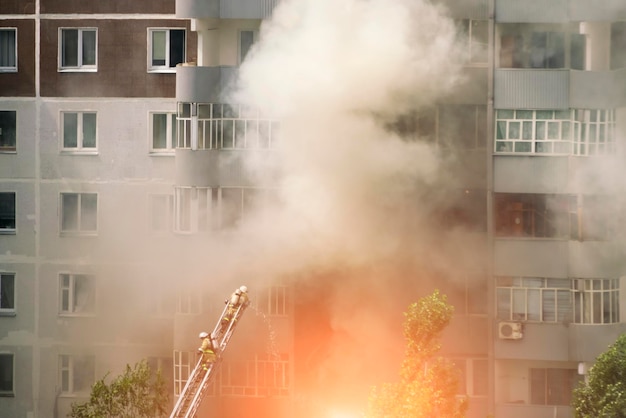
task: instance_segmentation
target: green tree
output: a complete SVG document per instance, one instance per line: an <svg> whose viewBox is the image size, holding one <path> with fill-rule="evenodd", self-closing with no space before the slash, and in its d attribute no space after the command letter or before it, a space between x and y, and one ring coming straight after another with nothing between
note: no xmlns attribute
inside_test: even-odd
<svg viewBox="0 0 626 418"><path fill-rule="evenodd" d="M599 355L589 373L587 382L581 382L578 387L574 390L572 404L576 418L626 418L626 334L622 334L605 352Z"/></svg>
<svg viewBox="0 0 626 418"><path fill-rule="evenodd" d="M124 373L107 384L105 380L108 374L93 384L89 401L81 404L74 403L69 417L76 418L151 418L165 416L169 402L165 382L159 369L154 373L144 359L133 367L127 365Z"/></svg>
<svg viewBox="0 0 626 418"><path fill-rule="evenodd" d="M458 371L451 361L436 355L441 348L440 341L441 333L451 320L454 308L447 303L447 297L436 290L433 294L424 297L409 306L405 316L403 330L407 343L405 358L401 366L399 382L382 384L382 386L373 388L369 398L365 417L370 418L431 418L436 417L463 418L467 409L467 401L456 398L458 385Z"/></svg>

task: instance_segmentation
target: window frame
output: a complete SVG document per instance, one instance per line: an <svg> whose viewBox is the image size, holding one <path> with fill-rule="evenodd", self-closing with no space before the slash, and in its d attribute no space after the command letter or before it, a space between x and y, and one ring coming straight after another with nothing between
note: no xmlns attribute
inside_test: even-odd
<svg viewBox="0 0 626 418"><path fill-rule="evenodd" d="M583 379L575 369L561 368L550 368L532 367L528 369L528 375L529 405L559 406L571 406L573 388L577 386L578 382ZM535 398L541 391L540 399ZM562 395L555 401L555 396ZM542 387L535 386L540 384Z"/></svg>
<svg viewBox="0 0 626 418"><path fill-rule="evenodd" d="M593 325L604 324L614 324L620 322L620 280L611 278L610 279L592 278L578 278L573 280L572 288L573 294L573 322L577 324L589 324ZM608 310L605 309L608 303Z"/></svg>
<svg viewBox="0 0 626 418"><path fill-rule="evenodd" d="M175 150L177 146L178 138L178 131L177 112L155 111L151 111L149 114L149 152L153 155L164 155L171 156L175 155ZM166 115L165 138L165 148L157 148L155 145L156 138L155 137L155 116Z"/></svg>
<svg viewBox="0 0 626 418"><path fill-rule="evenodd" d="M175 187L174 192L174 232L185 234L204 232L208 232L214 230L214 206L217 199L217 189L209 187L194 187L184 186L182 187Z"/></svg>
<svg viewBox="0 0 626 418"><path fill-rule="evenodd" d="M13 131L13 143L10 145L2 145L2 142L0 142L0 153L17 153L17 111L8 109L4 110L5 109L0 109L0 113L5 114L13 114L13 127L12 125ZM3 136L2 129L7 127L0 124L0 136ZM7 119L11 119L11 117L7 115Z"/></svg>
<svg viewBox="0 0 626 418"><path fill-rule="evenodd" d="M574 299L572 295L572 279L564 278L497 276L496 281L496 288L495 292L496 302L496 316L499 321L509 321L543 323L569 323L573 320L574 304ZM562 299L562 295L566 295L567 303ZM563 303L566 309L559 309ZM562 286L554 286L558 282ZM522 298L524 303L519 304ZM552 298L549 293L553 293Z"/></svg>
<svg viewBox="0 0 626 418"><path fill-rule="evenodd" d="M467 57L466 66L477 67L484 67L488 65L488 39L484 42L480 42L480 40L475 34L476 30L474 29L479 23L488 26L485 28L487 37L488 37L488 28L489 20L465 18L464 19L459 19L456 21L460 36L462 37L462 42L466 45Z"/></svg>
<svg viewBox="0 0 626 418"><path fill-rule="evenodd" d="M241 65L245 60L245 59L252 49L255 44L258 40L259 36L259 29L239 29L237 35L238 35L237 44L237 53L238 65ZM243 33L252 33L252 42L244 53L243 38Z"/></svg>
<svg viewBox="0 0 626 418"><path fill-rule="evenodd" d="M204 103L178 102L177 107L177 133L178 141L177 148L196 149L272 149L279 127L277 121L261 114L257 109L248 109L243 106L224 103Z"/></svg>
<svg viewBox="0 0 626 418"><path fill-rule="evenodd" d="M185 63L187 59L187 49L188 35L186 27L149 27L147 30L147 43L148 47L147 56L147 73L176 73L176 66L179 64ZM153 52L153 33L163 31L166 33L165 42L165 50L164 65L154 65ZM172 65L172 59L170 55L171 49L171 31L182 31L184 35L182 49L182 62Z"/></svg>
<svg viewBox="0 0 626 418"><path fill-rule="evenodd" d="M227 361L222 363L219 376L219 396L270 397L283 398L291 395L291 366L288 353L275 353L263 355L256 353L253 360L237 361Z"/></svg>
<svg viewBox="0 0 626 418"><path fill-rule="evenodd" d="M616 140L615 109L496 109L494 128L494 153L498 155L536 155L540 156L563 155L587 156L600 155L614 155L617 150ZM530 126L530 131L526 131L525 126ZM555 128L557 135L551 134ZM550 117L546 116L550 111ZM567 112L568 116L564 117Z"/></svg>
<svg viewBox="0 0 626 418"><path fill-rule="evenodd" d="M14 31L14 43L13 47L14 49L13 60L15 64L12 66L2 66L0 62L0 73L14 73L18 72L18 27L0 27L0 33Z"/></svg>
<svg viewBox="0 0 626 418"><path fill-rule="evenodd" d="M0 191L0 196L7 195L13 195L13 203L9 202L7 203L10 208L12 203L13 208L13 222L12 227L3 228L5 227L0 227L0 235L17 235L17 193L14 191ZM10 223L10 217L6 217L8 218ZM0 204L0 208L2 207ZM6 213L9 214L9 212Z"/></svg>
<svg viewBox="0 0 626 418"><path fill-rule="evenodd" d="M0 316L16 316L16 300L17 302L16 293L16 272L10 272L0 271ZM3 306L3 302L6 287L10 285L4 284L10 276L11 282L11 296L10 294L12 307L7 307Z"/></svg>
<svg viewBox="0 0 626 418"><path fill-rule="evenodd" d="M59 305L57 314L61 317L92 317L96 315L97 305L96 277L92 274L81 273L61 272L58 276L58 301ZM77 279L84 279L88 282L87 289L87 296L89 300L85 305L86 310L78 309L79 305L77 301L80 297L76 288L77 284ZM68 285L65 284L65 278L68 278ZM64 306L67 299L67 308Z"/></svg>
<svg viewBox="0 0 626 418"><path fill-rule="evenodd" d="M16 375L15 358L15 353L9 352L0 352L0 357L10 357L11 371L11 380L10 382L11 386L11 390L0 390L0 397L15 397L15 383L16 383L15 379Z"/></svg>
<svg viewBox="0 0 626 418"><path fill-rule="evenodd" d="M99 194L94 192L59 192L59 215L60 213L59 224L60 236L96 236L98 233L98 220ZM91 195L95 196L95 213L94 215L95 229L83 229L82 224L83 212L82 201L84 195ZM78 198L76 212L76 229L64 229L63 226L65 214L64 196L76 195Z"/></svg>
<svg viewBox="0 0 626 418"><path fill-rule="evenodd" d="M60 391L60 395L66 397L79 396L88 394L95 380L95 355L60 354L58 358L58 386ZM89 383L84 385L85 387L79 388L75 388L77 370L90 372ZM77 364L80 360L90 366L91 370L86 370L85 364ZM67 378L65 378L65 374L67 374Z"/></svg>
<svg viewBox="0 0 626 418"><path fill-rule="evenodd" d="M58 27L58 72L97 72L98 68L98 27ZM77 63L75 66L63 64L65 47L63 33L69 30L76 30L77 32L76 59ZM84 58L83 53L85 46L83 41L85 32L94 32L94 64L83 64Z"/></svg>
<svg viewBox="0 0 626 418"><path fill-rule="evenodd" d="M62 153L73 154L93 155L98 154L98 112L90 110L79 111L69 110L64 110L60 112L59 132L60 130L60 148ZM65 145L67 132L65 125L66 119L64 119L70 115L76 115L76 147L67 146ZM94 147L85 146L85 115L94 115L95 125L94 130L95 130L93 139L94 143Z"/></svg>

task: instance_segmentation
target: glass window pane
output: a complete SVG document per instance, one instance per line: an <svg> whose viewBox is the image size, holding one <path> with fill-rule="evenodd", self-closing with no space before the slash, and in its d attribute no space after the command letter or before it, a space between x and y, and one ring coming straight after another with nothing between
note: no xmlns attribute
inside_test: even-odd
<svg viewBox="0 0 626 418"><path fill-rule="evenodd" d="M13 392L13 378L14 374L13 365L14 356L11 354L0 354L0 392Z"/></svg>
<svg viewBox="0 0 626 418"><path fill-rule="evenodd" d="M84 148L96 148L96 113L83 113L83 144L82 144Z"/></svg>
<svg viewBox="0 0 626 418"><path fill-rule="evenodd" d="M507 139L506 136L506 126L507 122L505 121L497 121L496 128L497 128L496 135L496 139Z"/></svg>
<svg viewBox="0 0 626 418"><path fill-rule="evenodd" d="M240 31L240 62L243 62L248 53L251 48L254 41L254 31Z"/></svg>
<svg viewBox="0 0 626 418"><path fill-rule="evenodd" d="M528 305L528 320L537 321L541 321L541 291L538 289L530 289L527 291Z"/></svg>
<svg viewBox="0 0 626 418"><path fill-rule="evenodd" d="M0 276L0 309L14 309L14 274L4 274Z"/></svg>
<svg viewBox="0 0 626 418"><path fill-rule="evenodd" d="M557 122L548 122L548 139L559 139L559 123Z"/></svg>
<svg viewBox="0 0 626 418"><path fill-rule="evenodd" d="M520 139L520 122L509 122L508 137L508 139Z"/></svg>
<svg viewBox="0 0 626 418"><path fill-rule="evenodd" d="M15 150L16 144L16 111L0 111L0 150L10 151Z"/></svg>
<svg viewBox="0 0 626 418"><path fill-rule="evenodd" d="M78 138L77 132L78 128L78 113L63 113L63 148L76 148L78 145L77 137Z"/></svg>
<svg viewBox="0 0 626 418"><path fill-rule="evenodd" d="M62 29L62 40L61 63L62 67L74 67L78 66L78 29Z"/></svg>
<svg viewBox="0 0 626 418"><path fill-rule="evenodd" d="M543 140L546 138L545 129L545 122L541 121L537 121L535 125L535 138L538 140Z"/></svg>
<svg viewBox="0 0 626 418"><path fill-rule="evenodd" d="M153 114L152 139L152 145L154 149L165 149L167 146L167 114Z"/></svg>
<svg viewBox="0 0 626 418"><path fill-rule="evenodd" d="M80 227L82 231L93 231L97 230L97 194L93 193L86 193L81 195L81 223Z"/></svg>
<svg viewBox="0 0 626 418"><path fill-rule="evenodd" d="M62 194L62 214L61 227L63 231L74 231L78 230L78 194Z"/></svg>
<svg viewBox="0 0 626 418"><path fill-rule="evenodd" d="M16 29L0 29L0 67L10 68L16 66Z"/></svg>
<svg viewBox="0 0 626 418"><path fill-rule="evenodd" d="M96 30L82 30L82 65L96 65Z"/></svg>
<svg viewBox="0 0 626 418"><path fill-rule="evenodd" d="M528 152L532 152L532 143L528 142L516 142L514 151L517 152L524 152L524 153Z"/></svg>
<svg viewBox="0 0 626 418"><path fill-rule="evenodd" d="M0 229L16 229L16 193L12 192L0 192Z"/></svg>
<svg viewBox="0 0 626 418"><path fill-rule="evenodd" d="M152 66L164 66L166 63L166 31L160 30L158 31L152 31Z"/></svg>
<svg viewBox="0 0 626 418"><path fill-rule="evenodd" d="M531 140L532 138L532 122L528 121L524 121L522 124L522 139L527 140Z"/></svg>
<svg viewBox="0 0 626 418"><path fill-rule="evenodd" d="M497 113L497 119L513 119L514 115L514 111L512 110L498 110Z"/></svg>
<svg viewBox="0 0 626 418"><path fill-rule="evenodd" d="M178 64L185 62L185 30L169 30L170 36L169 67L174 67Z"/></svg>

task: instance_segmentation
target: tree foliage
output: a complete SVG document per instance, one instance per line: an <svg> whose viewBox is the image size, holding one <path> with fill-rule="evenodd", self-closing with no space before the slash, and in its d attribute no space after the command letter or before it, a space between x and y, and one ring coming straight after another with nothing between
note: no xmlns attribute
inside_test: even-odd
<svg viewBox="0 0 626 418"><path fill-rule="evenodd" d="M626 334L622 334L608 349L597 358L589 373L587 382L581 382L574 391L572 404L576 418L626 418Z"/></svg>
<svg viewBox="0 0 626 418"><path fill-rule="evenodd" d="M466 401L457 399L458 371L450 361L437 355L441 347L440 338L442 332L451 320L454 308L447 303L447 298L436 290L433 294L422 298L410 305L404 314L405 318L403 326L404 335L407 341L405 356L400 372L400 382L387 383L373 389L370 395L366 414L366 418L430 418L434 417L463 418L467 409Z"/></svg>
<svg viewBox="0 0 626 418"><path fill-rule="evenodd" d="M89 401L81 404L73 403L69 417L74 418L151 418L165 416L169 402L165 382L159 369L155 374L144 359L133 367L127 365L124 373L107 384L105 380L108 374L93 384Z"/></svg>

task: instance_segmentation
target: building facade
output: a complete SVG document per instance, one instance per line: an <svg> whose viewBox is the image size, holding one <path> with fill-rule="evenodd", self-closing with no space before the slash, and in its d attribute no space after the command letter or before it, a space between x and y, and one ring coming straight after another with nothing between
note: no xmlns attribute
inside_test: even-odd
<svg viewBox="0 0 626 418"><path fill-rule="evenodd" d="M259 34L262 22L270 17L280 0L175 0L86 3L52 0L0 2L0 415L29 418L66 416L73 402L85 400L94 381L144 357L163 371L174 402L194 364L198 330L210 331L224 304L211 293L197 290L198 280L211 280L211 274L184 268L184 260L203 261L206 235L218 232L225 238L259 200L269 199L275 184L259 181L242 163L247 154L270 152L280 121L227 101L226 91ZM397 130L407 136L416 135L462 155L450 169L458 178L459 205L450 218L481 232L488 256L477 272L469 272L465 281L442 286L456 310L444 337L444 350L461 371L459 394L469 396L469 417L571 418L571 388L586 375L595 358L626 329L622 304L624 266L619 233L621 185L619 168L626 123L626 1L565 0L556 2L501 0L441 0L464 39L467 56L462 72L467 81L452 95L405 120ZM300 394L302 367L310 353L297 343L304 334L294 300L299 289L269 281L255 283L254 310L242 325L200 410L200 416L255 417L317 416ZM217 294L227 296L233 289L216 282ZM262 329L265 336L260 345L251 329Z"/></svg>

